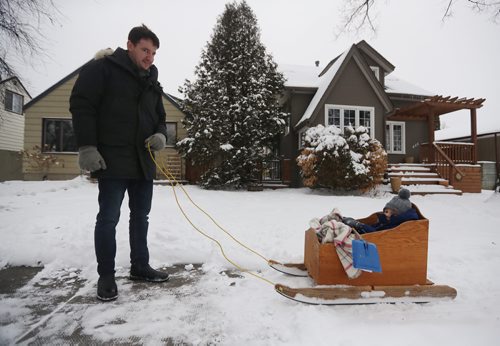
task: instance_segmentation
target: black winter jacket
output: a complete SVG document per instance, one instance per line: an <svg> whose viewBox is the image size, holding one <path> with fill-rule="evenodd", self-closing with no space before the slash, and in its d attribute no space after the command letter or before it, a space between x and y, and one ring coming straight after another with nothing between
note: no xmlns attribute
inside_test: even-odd
<svg viewBox="0 0 500 346"><path fill-rule="evenodd" d="M155 66L151 66L149 76L141 77L138 69L129 57L126 50L117 47L114 53L101 59L93 60L82 67L70 98L70 108L78 147L91 145L96 147L105 160L107 169L93 172L92 176L98 178L127 178L152 180L155 176L156 168L145 146L145 139L155 133L163 133L166 137L166 116L162 101L162 89L157 80L158 76L158 71Z"/></svg>

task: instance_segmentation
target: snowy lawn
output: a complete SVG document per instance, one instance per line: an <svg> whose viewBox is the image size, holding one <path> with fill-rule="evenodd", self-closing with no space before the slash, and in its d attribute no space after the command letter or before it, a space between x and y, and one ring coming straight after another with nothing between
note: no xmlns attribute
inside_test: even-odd
<svg viewBox="0 0 500 346"><path fill-rule="evenodd" d="M97 186L79 178L70 181L56 182L6 182L0 184L0 268L8 266L45 266L32 280L40 282L46 278L69 278L83 283L73 299L83 297L91 303L78 310L62 308L45 321L38 334L47 337L59 333L70 335L77 330L101 342L133 337L141 343L155 345L166 341L189 344L254 345L495 345L500 339L500 195L490 191L460 196L411 196L412 201L430 221L428 278L436 283L450 285L458 290L456 300L426 304L392 304L335 307L303 305L281 297L270 284L247 275L238 278L226 271L233 267L225 261L217 246L192 229L179 211L171 187L156 186L150 221L149 249L153 268L181 264L188 276L191 270L202 274L190 284L178 287L155 285L136 293L130 287L126 278L129 264L127 199L123 202L122 217L117 229L117 268L119 299L111 303L94 303L97 276L93 245L93 230L97 208ZM289 262L300 262L303 258L304 233L311 218L327 214L335 206L346 215L361 218L381 209L394 196L383 192L364 196L333 196L324 191L293 189L257 192L237 191L207 191L194 186L185 186L193 199L239 240L269 258ZM208 219L189 203L179 189L180 202L195 224L222 243L228 256L243 267L256 271L268 280L296 287L312 285L309 279L288 277L269 268L263 260L234 243ZM12 344L38 321L29 314L30 294L0 296L0 344ZM67 294L63 285L50 290L52 296Z"/></svg>

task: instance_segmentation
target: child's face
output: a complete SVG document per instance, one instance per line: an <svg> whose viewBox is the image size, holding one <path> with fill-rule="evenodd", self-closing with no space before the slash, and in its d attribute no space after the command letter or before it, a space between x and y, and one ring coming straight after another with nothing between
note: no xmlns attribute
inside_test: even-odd
<svg viewBox="0 0 500 346"><path fill-rule="evenodd" d="M385 208L383 212L384 212L384 214L388 220L393 214L394 216L394 214L393 210L389 208Z"/></svg>

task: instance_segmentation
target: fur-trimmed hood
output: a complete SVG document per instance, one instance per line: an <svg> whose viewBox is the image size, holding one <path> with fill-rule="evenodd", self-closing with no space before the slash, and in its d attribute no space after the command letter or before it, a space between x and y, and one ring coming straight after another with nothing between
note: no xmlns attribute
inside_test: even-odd
<svg viewBox="0 0 500 346"><path fill-rule="evenodd" d="M96 52L94 56L94 60L98 60L110 55L112 55L114 52L115 51L111 48L104 48L106 49L102 49Z"/></svg>
<svg viewBox="0 0 500 346"><path fill-rule="evenodd" d="M105 48L97 51L94 56L94 60L98 60L103 58L114 53L115 50L111 48Z"/></svg>
<svg viewBox="0 0 500 346"><path fill-rule="evenodd" d="M102 49L96 52L94 56L94 61L98 61L105 58L109 59L109 60L134 74L139 71L138 67L133 64L132 60L128 57L127 50L126 50L119 47L114 50L112 48L108 48ZM160 92L162 92L162 88L157 81L158 77L158 71L155 65L151 65L147 75L149 80L156 84Z"/></svg>

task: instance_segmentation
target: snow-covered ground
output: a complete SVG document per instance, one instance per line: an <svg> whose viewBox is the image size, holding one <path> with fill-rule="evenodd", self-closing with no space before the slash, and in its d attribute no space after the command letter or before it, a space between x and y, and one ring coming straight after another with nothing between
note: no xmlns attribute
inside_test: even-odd
<svg viewBox="0 0 500 346"><path fill-rule="evenodd" d="M187 344L264 345L494 345L500 341L500 194L484 190L481 194L414 196L410 198L430 221L428 276L430 280L456 288L459 294L455 300L425 304L393 304L354 306L314 306L297 303L279 296L270 284L248 275L234 277L224 272L233 267L225 261L218 247L193 229L179 211L171 187L155 186L149 238L151 263L154 267L171 266L177 263L187 264L184 271L197 270L188 264L202 264L200 280L173 290L165 286L152 285L151 292L138 297L126 286L128 265L128 215L126 198L123 204L122 217L117 229L117 275L124 278L118 281L120 297L115 302L90 304L80 311L65 314L63 309L46 321L40 334L46 336L57 332L71 335L75 330L101 341L137 337L141 343L155 345L166 339ZM93 245L93 229L97 205L97 186L79 178L70 181L54 182L6 182L0 184L0 267L21 265L34 266L42 264L44 268L34 279L58 276L77 277L85 284L76 294L93 298L97 278ZM334 196L324 191L293 189L257 192L238 191L207 191L194 186L185 186L193 199L238 239L267 257L281 261L300 262L303 257L304 232L311 218L324 215L336 206L347 216L363 217L381 209L394 196L381 191L367 196ZM311 285L310 279L288 277L269 268L263 260L234 243L205 216L189 203L179 189L180 201L194 224L221 242L227 255L243 267L254 270L267 279L294 287ZM12 344L37 322L28 317L29 293L23 297L4 297L0 303L0 344ZM65 294L56 288L51 295Z"/></svg>

